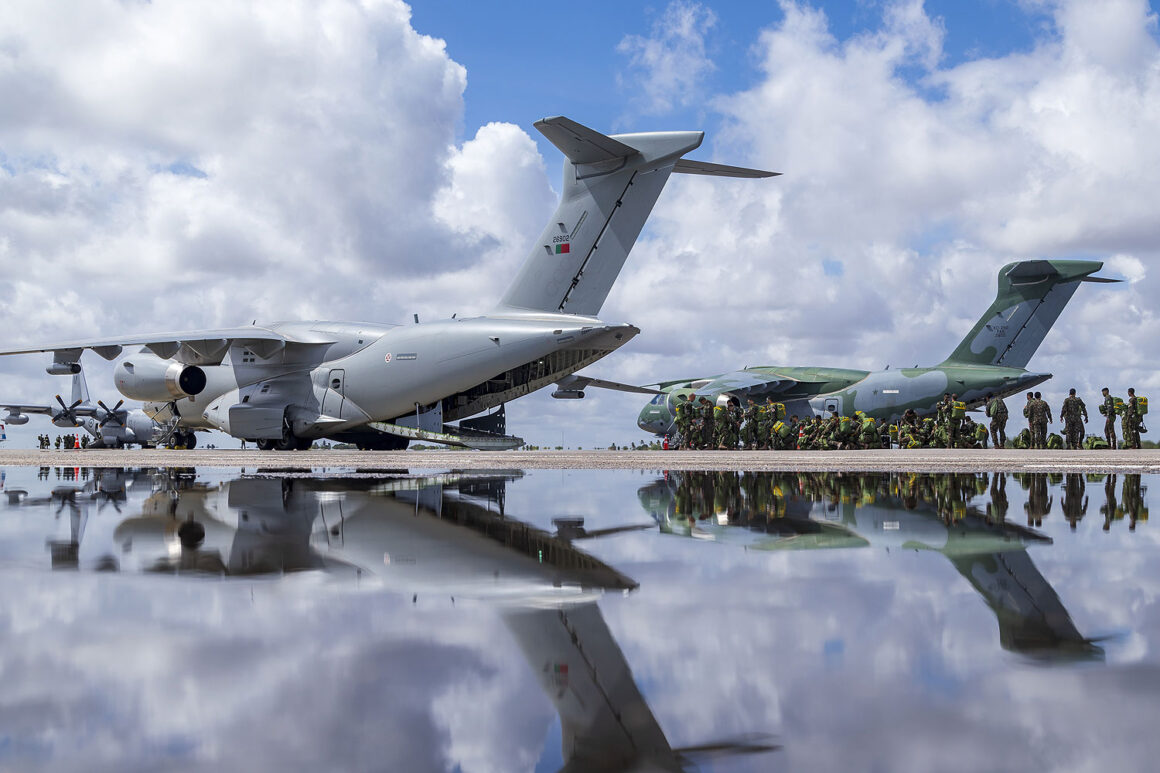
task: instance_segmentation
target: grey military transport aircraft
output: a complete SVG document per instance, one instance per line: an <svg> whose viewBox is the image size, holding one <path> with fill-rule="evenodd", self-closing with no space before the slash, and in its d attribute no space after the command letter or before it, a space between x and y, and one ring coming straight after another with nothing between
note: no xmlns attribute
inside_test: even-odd
<svg viewBox="0 0 1160 773"><path fill-rule="evenodd" d="M675 431L676 404L692 398L706 397L722 405L732 398L764 402L767 397L785 404L787 413L808 416L836 411L844 416L861 410L873 418L894 421L911 407L920 415L933 413L944 393L954 393L971 408L981 406L989 393L1007 397L1050 379L1052 374L1029 372L1025 367L1081 282L1115 282L1119 280L1090 276L1103 267L1101 261L1029 260L1005 265L999 272L996 299L952 353L938 366L869 371L826 367L751 367L715 376L658 383L660 391L639 413L638 427L661 436Z"/></svg>
<svg viewBox="0 0 1160 773"><path fill-rule="evenodd" d="M315 438L353 442L361 448L403 448L414 438L470 447L514 447L523 441L505 436L504 403L558 381L619 348L640 331L631 324L608 324L596 316L671 173L750 178L767 177L774 173L682 159L703 142L704 132L656 132L607 136L563 117L552 117L534 124L564 155L563 192L558 208L495 309L482 316L404 325L310 321L90 339L6 348L0 354L53 352L52 374L76 373L82 352L88 348L111 361L127 347L143 347L117 363L113 377L121 395L147 403L146 410L161 422L175 419L183 429L218 429L268 449L306 449ZM495 413L445 429L444 422L465 419L495 408ZM656 392L617 384L628 391Z"/></svg>
<svg viewBox="0 0 1160 773"><path fill-rule="evenodd" d="M102 400L92 403L83 371L79 369L72 376L71 402L67 403L57 394L57 405L14 403L0 403L0 409L8 411L4 420L15 425L28 424L29 414L49 416L53 425L64 428L82 427L96 442L89 447L121 447L128 445L152 446L162 440L167 429L142 410L122 408L124 401L119 401L110 409ZM197 442L192 430L176 430L173 438L189 449Z"/></svg>

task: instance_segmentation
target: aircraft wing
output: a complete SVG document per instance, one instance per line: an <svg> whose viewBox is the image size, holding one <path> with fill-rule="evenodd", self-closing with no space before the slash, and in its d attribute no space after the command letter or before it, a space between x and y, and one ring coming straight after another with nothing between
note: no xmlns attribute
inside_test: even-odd
<svg viewBox="0 0 1160 773"><path fill-rule="evenodd" d="M160 357L167 359L173 357L190 364L217 364L234 343L249 345L259 356L266 357L285 347L289 343L314 344L332 343L320 335L317 339L288 335L255 325L231 328L142 334L114 337L78 340L0 349L0 355L53 352L56 361L65 363L78 361L82 351L89 348L107 360L111 360L119 356L125 346L143 346Z"/></svg>
<svg viewBox="0 0 1160 773"><path fill-rule="evenodd" d="M11 414L21 414L52 415L62 410L60 406L50 405L38 405L7 403L0 403L0 410L6 411ZM97 408L90 406L79 406L71 410L73 415L80 416L96 416Z"/></svg>
<svg viewBox="0 0 1160 773"><path fill-rule="evenodd" d="M662 394L661 390L646 386L637 386L599 379L576 374L572 374L559 381L556 386L558 391L578 391L590 387L626 392L646 394Z"/></svg>
<svg viewBox="0 0 1160 773"><path fill-rule="evenodd" d="M703 386L697 388L697 393L716 394L728 392L741 396L774 396L788 391L802 382L795 379L773 376L755 371L742 370L729 373L716 377Z"/></svg>

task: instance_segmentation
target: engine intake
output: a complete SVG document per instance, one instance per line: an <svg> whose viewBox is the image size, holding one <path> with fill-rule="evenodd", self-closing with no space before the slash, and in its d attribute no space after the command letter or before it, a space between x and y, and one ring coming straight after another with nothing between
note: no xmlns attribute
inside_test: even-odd
<svg viewBox="0 0 1160 773"><path fill-rule="evenodd" d="M114 371L114 381L117 388L125 397L135 400L164 402L199 394L204 390L207 382L206 373L199 367L161 359L149 354L140 354L119 362Z"/></svg>

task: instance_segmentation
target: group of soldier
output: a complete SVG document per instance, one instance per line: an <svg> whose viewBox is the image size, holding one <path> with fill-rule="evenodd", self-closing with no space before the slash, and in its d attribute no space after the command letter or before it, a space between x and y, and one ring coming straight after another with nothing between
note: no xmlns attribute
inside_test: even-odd
<svg viewBox="0 0 1160 773"><path fill-rule="evenodd" d="M986 448L989 441L996 448L1008 448L1006 429L1009 413L1004 399L991 393L986 396L985 411L990 420L989 427L967 415L967 406L954 394L946 393L932 416L920 417L912 407L893 426L857 411L853 417L840 416L832 409L828 418L817 415L803 420L795 415L785 418L785 405L768 398L763 405L750 400L743 410L736 396L719 406L705 396L681 395L677 403L675 447L683 450L728 449L789 450L840 450L890 447L893 442L903 448ZM1127 401L1112 396L1105 386L1099 412L1105 416L1104 437L1085 437L1084 425L1089 421L1086 406L1073 387L1061 406L1060 417L1064 425L1063 437L1046 432L1052 420L1051 408L1038 392L1028 392L1023 414L1029 425L1011 441L1012 447L1038 449L1117 448L1116 417L1120 417L1124 448L1139 449L1144 416L1147 412L1147 398L1139 397L1129 388Z"/></svg>
<svg viewBox="0 0 1160 773"><path fill-rule="evenodd" d="M1017 448L1043 449L1048 448L1085 449L1117 448L1116 417L1120 418L1123 449L1141 449L1141 433L1146 431L1142 418L1147 412L1147 398L1136 396L1134 388L1129 388L1127 401L1111 396L1109 388L1103 387L1099 412L1105 416L1104 437L1086 437L1084 426L1089 420L1086 404L1076 394L1076 389L1071 388L1060 409L1060 417L1064 425L1063 437L1047 434L1047 426L1053 420L1050 407L1039 392L1028 392L1023 414L1029 426L1018 435L1013 444ZM990 419L990 437L996 448L1007 447L1006 424L1009 412L1002 398L989 393L985 410Z"/></svg>
<svg viewBox="0 0 1160 773"><path fill-rule="evenodd" d="M854 417L839 417L835 411L824 421L820 415L803 421L795 415L785 418L785 405L768 398L763 405L750 400L744 410L737 398L730 398L725 405L716 405L704 396L695 399L690 396L679 400L676 413L676 448L681 449L737 449L740 443L747 449L776 450L804 449L814 450L883 447L884 425L860 412Z"/></svg>
<svg viewBox="0 0 1160 773"><path fill-rule="evenodd" d="M1070 473L940 473L730 472L694 472L666 473L666 485L676 482L673 500L664 516L673 531L705 520L784 534L788 530L778 525L781 518L809 518L812 503L898 506L907 511L926 505L949 524L973 514L992 522L1005 522L1009 519L1008 478L1013 479L1027 494L1023 509L1028 527L1041 527L1045 518L1058 509L1073 531L1089 512L1089 484L1102 486L1105 503L1097 506L1107 532L1115 521L1127 521L1128 531L1134 531L1138 522L1149 518L1145 487L1139 474L1125 474L1118 491L1118 475ZM1052 489L1058 489L1058 505Z"/></svg>
<svg viewBox="0 0 1160 773"><path fill-rule="evenodd" d="M42 434L38 436L39 448L43 450L54 446L58 450L62 448L69 449L80 447L85 449L89 444L89 439L88 435L79 435L73 434L57 435L54 441L48 434Z"/></svg>

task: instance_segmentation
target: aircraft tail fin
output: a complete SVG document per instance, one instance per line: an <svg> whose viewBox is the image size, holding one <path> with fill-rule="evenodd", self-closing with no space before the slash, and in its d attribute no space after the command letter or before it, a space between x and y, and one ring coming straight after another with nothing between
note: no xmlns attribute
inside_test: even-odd
<svg viewBox="0 0 1160 773"><path fill-rule="evenodd" d="M942 365L989 365L1024 369L1081 282L1113 282L1117 280L1089 276L1104 265L1098 261L1054 260L1030 260L1008 264L999 271L997 295L993 303Z"/></svg>
<svg viewBox="0 0 1160 773"><path fill-rule="evenodd" d="M667 180L672 172L733 177L768 177L773 173L722 165L682 160L681 156L697 148L703 140L703 131L657 132L607 136L562 116L538 121L534 126L564 154L564 188L557 210L500 302L504 308L597 315Z"/></svg>
<svg viewBox="0 0 1160 773"><path fill-rule="evenodd" d="M596 604L588 602L572 607L519 610L505 614L504 619L560 717L565 770L625 769L629 763L652 762L650 769L672 769L673 751L634 680L629 666Z"/></svg>
<svg viewBox="0 0 1160 773"><path fill-rule="evenodd" d="M83 368L73 375L72 380L71 404L79 401L83 405L88 405L90 401L90 396Z"/></svg>

